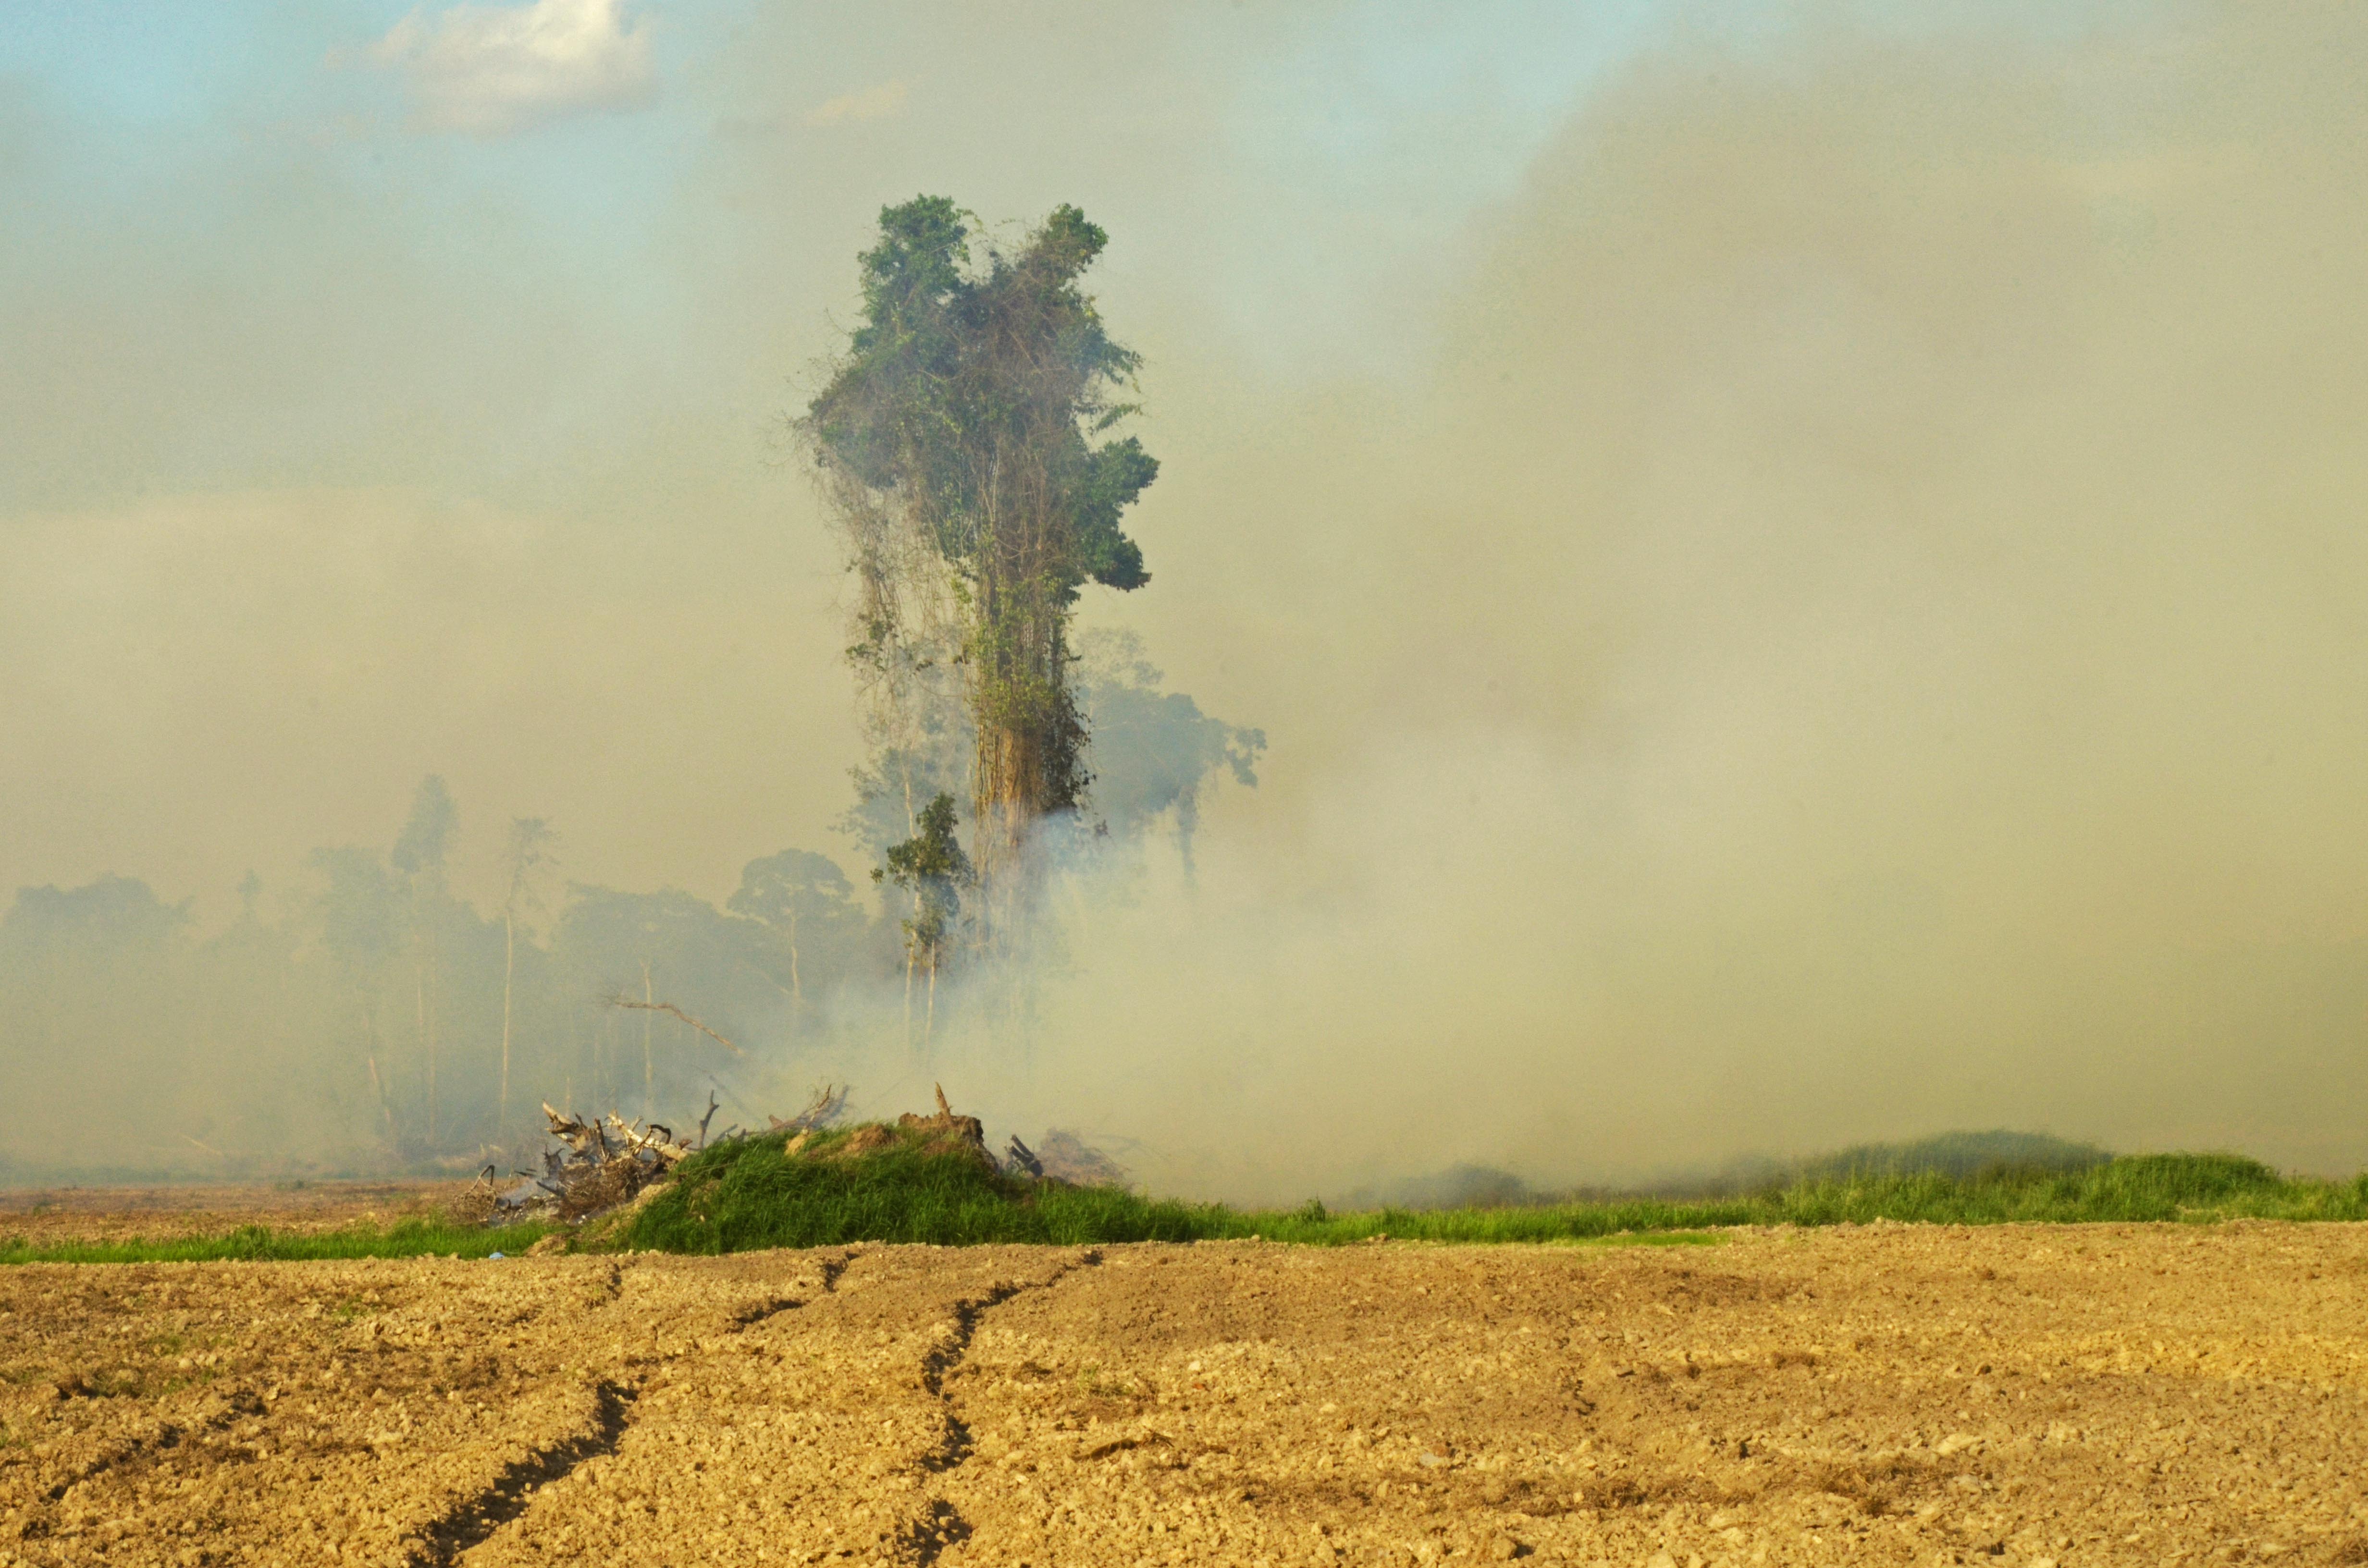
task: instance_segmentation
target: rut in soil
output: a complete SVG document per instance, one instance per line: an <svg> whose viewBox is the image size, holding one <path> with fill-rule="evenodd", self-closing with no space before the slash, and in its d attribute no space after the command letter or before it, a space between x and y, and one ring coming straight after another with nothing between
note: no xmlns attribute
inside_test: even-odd
<svg viewBox="0 0 2368 1568"><path fill-rule="evenodd" d="M984 1313L1024 1293L1050 1289L1075 1271L1099 1264L1100 1253L1087 1250L1039 1281L998 1281L981 1296L957 1301L953 1308L953 1330L923 1359L921 1382L928 1392L943 1405L944 1434L938 1449L922 1460L922 1469L941 1475L963 1464L975 1449L971 1431L945 1388L946 1378L965 1356ZM905 1531L905 1546L917 1568L928 1568L947 1548L970 1537L973 1527L948 1498L938 1496L930 1498L921 1517L913 1521Z"/></svg>

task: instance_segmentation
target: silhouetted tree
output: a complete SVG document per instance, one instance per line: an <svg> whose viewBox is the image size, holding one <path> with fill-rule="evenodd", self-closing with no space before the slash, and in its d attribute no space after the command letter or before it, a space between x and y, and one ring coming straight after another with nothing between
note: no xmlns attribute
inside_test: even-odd
<svg viewBox="0 0 2368 1568"><path fill-rule="evenodd" d="M391 1153L400 1149L404 1140L390 1081L392 1062L383 1068L380 1006L389 966L403 946L409 903L403 882L371 854L355 846L315 849L309 862L324 884L311 909L313 923L360 1033L358 1043Z"/></svg>
<svg viewBox="0 0 2368 1568"><path fill-rule="evenodd" d="M1200 796L1207 778L1222 767L1245 787L1257 786L1256 763L1267 745L1264 732L1211 717L1187 694L1161 690L1163 676L1144 656L1140 638L1129 631L1099 630L1080 639L1077 684L1090 729L1094 809L1113 829L1131 837L1164 812L1173 812L1186 876L1190 877Z"/></svg>
<svg viewBox="0 0 2368 1568"><path fill-rule="evenodd" d="M508 1134L507 1113L510 1080L517 948L517 926L519 915L537 903L537 877L553 863L552 847L557 837L544 818L523 817L513 820L507 843L507 883L502 910L504 931L504 978L500 1070L495 1124L497 1141L507 1142Z"/></svg>
<svg viewBox="0 0 2368 1568"><path fill-rule="evenodd" d="M788 955L793 1017L805 1002L801 954L801 937L818 936L835 946L864 918L852 902L853 887L837 863L825 856L794 848L747 863L740 886L725 905L731 913L761 921L780 934Z"/></svg>
<svg viewBox="0 0 2368 1568"><path fill-rule="evenodd" d="M409 814L391 853L390 863L407 881L412 896L412 921L416 958L416 1030L425 1065L425 1136L431 1146L437 1139L438 1013L437 930L444 892L445 861L458 824L457 806L441 776L428 775L419 784Z"/></svg>

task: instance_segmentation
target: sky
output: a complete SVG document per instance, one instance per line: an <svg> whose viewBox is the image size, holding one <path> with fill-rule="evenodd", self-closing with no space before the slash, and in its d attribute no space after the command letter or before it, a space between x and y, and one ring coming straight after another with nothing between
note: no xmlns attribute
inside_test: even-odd
<svg viewBox="0 0 2368 1568"><path fill-rule="evenodd" d="M21 562L15 719L41 740L17 751L7 789L24 832L0 847L0 872L21 883L132 866L214 908L248 863L282 877L307 839L378 835L420 772L440 768L487 821L533 810L573 823L589 874L716 885L772 838L814 839L838 807L850 744L842 682L814 673L837 645L834 548L776 438L852 309L853 256L883 202L943 188L1008 232L1064 199L1082 203L1117 236L1099 286L1156 362L1194 360L1214 397L1295 397L1310 377L1416 374L1429 325L1404 301L1436 286L1472 213L1508 196L1555 119L1643 28L1639 16L1534 6L1409 23L1370 10L1019 8L987 25L946 9L566 3L521 7L25 6L0 21L0 172L20 221L0 263L18 311L0 332L0 411L12 429L0 506ZM748 762L723 811L648 785L666 757L711 751L726 727Z"/></svg>
<svg viewBox="0 0 2368 1568"><path fill-rule="evenodd" d="M1084 939L1063 1038L1139 1041L1133 1052L1052 1051L1045 1092L1112 1127L1192 1104L1182 1180L1258 1189L1229 1119L1340 1094L1360 1129L1324 1170L1343 1181L1409 1150L1565 1176L1970 1125L2026 1125L2134 1146L2230 1144L2316 1170L2368 1163L2367 549L2362 542L2363 109L2348 73L2368 25L2340 6L777 6L572 0L510 6L13 4L0 14L0 887L137 874L219 923L248 869L291 902L313 845L388 842L421 774L447 776L462 807L462 886L490 898L501 823L552 817L580 881L726 893L746 860L792 844L828 851L856 759L837 545L780 436L852 316L854 260L883 203L941 192L1008 236L1067 200L1111 232L1093 285L1114 332L1144 353L1143 438L1167 466L1134 517L1152 585L1087 597L1085 620L1138 631L1174 687L1272 741L1260 788L1212 801L1198 891L1134 895Z"/></svg>

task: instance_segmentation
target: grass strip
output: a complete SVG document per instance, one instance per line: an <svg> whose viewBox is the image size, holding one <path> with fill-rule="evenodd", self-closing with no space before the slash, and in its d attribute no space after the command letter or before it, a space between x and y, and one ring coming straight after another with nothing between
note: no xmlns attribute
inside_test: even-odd
<svg viewBox="0 0 2368 1568"><path fill-rule="evenodd" d="M0 1237L0 1265L32 1263L117 1263L341 1260L431 1256L483 1258L496 1251L516 1256L549 1233L550 1226L530 1223L491 1229L450 1224L439 1218L401 1221L386 1227L359 1226L306 1232L277 1231L251 1224L223 1234L154 1240L40 1243L18 1237Z"/></svg>
<svg viewBox="0 0 2368 1568"><path fill-rule="evenodd" d="M1935 1172L1818 1177L1719 1198L1605 1198L1526 1207L1334 1212L1314 1200L1292 1210L1254 1210L1011 1179L962 1155L904 1141L845 1160L830 1157L849 1129L789 1154L779 1137L734 1139L700 1152L645 1204L589 1225L574 1239L577 1248L708 1254L856 1243L1074 1244L1245 1239L1340 1246L1386 1239L1462 1244L1714 1244L1718 1229L1743 1226L1896 1222L1952 1224L2368 1220L2368 1174L2348 1182L2286 1177L2246 1156L2214 1153L2124 1156L2077 1170L2002 1166L1962 1176ZM427 1219L373 1227L287 1233L249 1226L225 1235L162 1241L42 1244L0 1237L0 1262L257 1261L518 1254L551 1231L538 1222L482 1231Z"/></svg>
<svg viewBox="0 0 2368 1568"><path fill-rule="evenodd" d="M2368 1175L2348 1183L2288 1178L2240 1154L2130 1155L2077 1171L2002 1167L1964 1176L1928 1173L1800 1181L1736 1197L1693 1199L1634 1197L1525 1207L1335 1213L1315 1201L1290 1210L1251 1210L1146 1199L1130 1192L1013 1181L957 1155L894 1146L853 1161L833 1161L826 1142L789 1156L780 1140L747 1138L714 1146L686 1161L677 1182L603 1238L605 1244L689 1254L870 1241L937 1244L1177 1242L1247 1238L1326 1246L1389 1239L1477 1244L1569 1242L1753 1225L1818 1226L1878 1221L1952 1224L2202 1221L2244 1219L2368 1220Z"/></svg>

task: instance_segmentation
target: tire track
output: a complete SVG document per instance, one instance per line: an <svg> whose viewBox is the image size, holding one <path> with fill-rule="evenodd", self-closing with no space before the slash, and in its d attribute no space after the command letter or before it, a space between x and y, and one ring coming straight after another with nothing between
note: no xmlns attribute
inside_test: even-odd
<svg viewBox="0 0 2368 1568"><path fill-rule="evenodd" d="M564 1480L590 1460L618 1453L632 1426L631 1407L652 1375L701 1357L696 1349L689 1354L664 1356L635 1380L603 1379L595 1386L596 1419L593 1428L511 1461L491 1483L459 1502L413 1538L419 1542L405 1558L405 1568L450 1568L507 1523L523 1516L542 1488ZM728 1317L726 1333L737 1335L832 1292L854 1253L817 1259L821 1289L817 1295L777 1297L749 1304ZM621 1298L623 1271L612 1264L606 1276L605 1309Z"/></svg>
<svg viewBox="0 0 2368 1568"><path fill-rule="evenodd" d="M980 1295L953 1303L952 1328L923 1359L920 1381L925 1391L942 1405L943 1434L938 1449L923 1457L921 1469L942 1477L967 1462L975 1450L972 1431L945 1384L966 1357L984 1314L1022 1294L1049 1290L1075 1272L1100 1264L1100 1252L1088 1248L1043 1278L1033 1281L999 1280ZM970 1538L973 1528L942 1491L928 1498L918 1517L907 1526L903 1543L911 1561L921 1568L929 1568L948 1548Z"/></svg>
<svg viewBox="0 0 2368 1568"><path fill-rule="evenodd" d="M730 1320L730 1333L743 1333L783 1312L806 1306L812 1298L799 1297L780 1297L752 1304L733 1314ZM852 1257L852 1254L837 1258L821 1260L821 1295L828 1295L834 1292L837 1278L844 1272Z"/></svg>
<svg viewBox="0 0 2368 1568"><path fill-rule="evenodd" d="M628 1406L638 1395L637 1388L605 1379L595 1387L596 1420L593 1429L543 1449L530 1450L524 1459L508 1463L490 1485L462 1500L419 1533L422 1538L405 1559L406 1568L450 1568L467 1551L485 1540L504 1524L524 1513L536 1491L566 1476L588 1460L615 1452L629 1426Z"/></svg>

